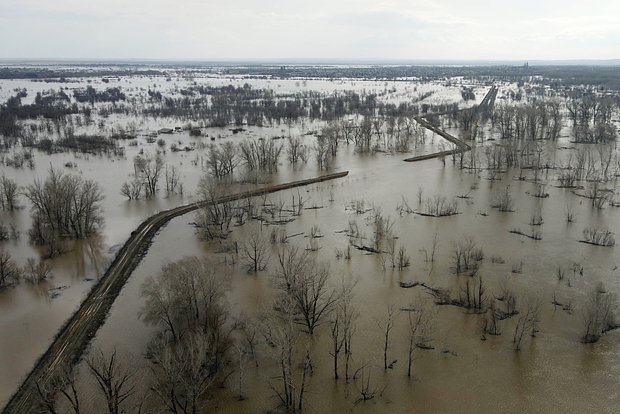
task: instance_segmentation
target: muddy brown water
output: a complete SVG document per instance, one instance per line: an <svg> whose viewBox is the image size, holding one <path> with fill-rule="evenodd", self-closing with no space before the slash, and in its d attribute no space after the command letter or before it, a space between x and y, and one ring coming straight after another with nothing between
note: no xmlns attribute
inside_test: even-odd
<svg viewBox="0 0 620 414"><path fill-rule="evenodd" d="M586 293L600 280L616 293L619 288L614 250L577 243L583 227L590 224L617 226L618 213L610 208L593 215L589 205L574 198L567 190L549 188L550 198L542 200L524 194L534 189L534 184L512 180L517 171L507 172L505 181L495 182L477 178L432 159L412 166L395 157L379 156L372 159L372 169L360 162L352 168L349 177L333 183L309 187L307 197L325 208L303 212L302 216L285 227L288 234L306 232L317 224L324 233L317 256L330 262L334 285L343 277L356 280L355 301L360 312L354 343L354 367L367 363L376 367L373 373L384 392L369 402L358 402L355 385L333 380L328 346L330 340L324 327L311 340L315 370L310 382L307 406L308 412L588 412L616 412L620 403L617 390L620 367L620 332L611 332L595 345L582 345L578 340L581 330L581 309ZM421 288L402 289L399 281L416 281L457 290L459 278L450 272L451 243L463 235L471 235L486 252L481 271L489 292L497 292L500 281L506 280L522 304L528 299L541 299L540 333L536 339L526 338L522 352L512 350L513 319L501 323L502 334L480 341L479 317L454 306L435 306ZM148 254L122 292L92 346L109 350L115 347L127 355L142 355L153 331L136 318L142 304L139 294L140 284L165 263L192 254L210 256L215 263L223 260L208 243L201 242L188 223L192 217L179 217L167 225L158 236ZM372 230L365 225L366 217L345 212L347 202L361 199L379 208L395 221L394 230L412 258L412 266L403 271L383 270L377 256L354 251L351 261L336 260L334 250L347 248L347 236L335 232L346 228L349 220L356 220L369 237ZM388 303L402 309L414 301L422 301L435 312L432 350L416 350L413 379L406 378L406 314L399 313L388 357L399 361L385 374L382 367L381 334L376 322L382 318ZM277 372L266 345L259 346L259 368L247 362L244 388L247 399L240 402L234 397L235 384L231 380L230 391L217 391L209 409L222 412L264 412L278 406L268 385ZM249 276L242 265L221 265L221 277L231 280L228 298L232 313L253 316L269 305L272 293L269 271ZM402 194L413 204L420 185L427 195L438 194L454 196L475 182L479 183L469 203L458 200L462 213L454 217L432 218L409 215L400 218L394 209ZM542 227L543 239L537 242L508 232L514 226L526 227L533 208L540 204L545 222ZM490 208L489 201L495 190L509 184L516 199L516 213L502 213ZM568 266L574 261L584 265L584 276L570 274L571 282L556 280L557 266ZM421 249L430 249L433 234L438 233L437 261L430 276ZM555 291L558 299L575 301L576 309L572 316L550 305ZM568 226L563 213L568 201L574 203L577 222ZM255 224L236 229L233 237L241 239ZM512 274L512 264L523 261L523 274ZM294 237L290 242L305 248L309 239ZM501 255L505 264L492 264L491 255ZM329 203L331 184L336 199ZM481 210L489 212L487 217L477 214ZM291 197L284 191L283 201Z"/></svg>

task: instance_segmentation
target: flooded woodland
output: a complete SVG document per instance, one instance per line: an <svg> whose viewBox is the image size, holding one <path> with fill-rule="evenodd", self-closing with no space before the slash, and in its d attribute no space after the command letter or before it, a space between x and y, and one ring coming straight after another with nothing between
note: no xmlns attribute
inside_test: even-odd
<svg viewBox="0 0 620 414"><path fill-rule="evenodd" d="M619 258L614 236L620 225L618 128L620 124L618 72L604 68L329 66L8 66L0 68L0 332L0 404L6 412L72 413L321 412L618 412L620 371ZM70 331L81 323L93 334L83 343ZM49 349L66 355L63 363L46 362ZM122 282L103 290L116 265ZM79 307L99 300L110 305L90 312Z"/></svg>

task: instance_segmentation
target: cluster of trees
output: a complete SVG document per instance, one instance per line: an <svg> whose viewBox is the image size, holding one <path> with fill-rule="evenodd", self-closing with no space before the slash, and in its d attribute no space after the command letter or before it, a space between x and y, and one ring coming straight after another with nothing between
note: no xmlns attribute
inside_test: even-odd
<svg viewBox="0 0 620 414"><path fill-rule="evenodd" d="M43 181L37 180L25 189L25 195L30 201L32 205L32 227L29 232L30 240L36 244L47 245L53 244L63 238L85 238L97 231L103 223L103 218L100 204L103 199L103 195L99 186L95 181L86 179L78 175L66 174L50 167L48 177Z"/></svg>
<svg viewBox="0 0 620 414"><path fill-rule="evenodd" d="M78 103L90 103L91 105L97 102L109 102L114 103L126 99L126 97L119 87L106 88L105 90L99 91L89 85L84 89L75 89L73 93L74 97Z"/></svg>
<svg viewBox="0 0 620 414"><path fill-rule="evenodd" d="M0 106L0 135L9 136L19 136L22 132L22 126L17 122L20 120L43 118L57 120L64 119L67 115L79 113L79 108L77 104L67 104L68 97L62 92L49 91L45 94L39 92L36 97L33 104L22 105L20 95L9 98L6 103Z"/></svg>
<svg viewBox="0 0 620 414"><path fill-rule="evenodd" d="M11 256L10 254L2 249L0 249L0 289L2 289L16 284L23 280L33 284L37 284L49 279L52 275L52 270L48 263L42 260L37 260L33 258L29 258L23 267L20 267Z"/></svg>
<svg viewBox="0 0 620 414"><path fill-rule="evenodd" d="M8 178L3 173L0 179L0 207L3 210L13 211L19 207L18 200L19 188L15 180Z"/></svg>
<svg viewBox="0 0 620 414"><path fill-rule="evenodd" d="M100 410L112 414L127 412L145 412L196 413L203 410L214 389L221 386L232 372L231 355L233 325L229 317L224 295L226 286L221 275L217 274L212 263L196 257L186 257L176 262L172 262L164 266L159 274L149 278L142 284L142 295L146 301L139 315L145 322L157 328L158 332L153 338L148 351L148 367L142 368L126 355L121 355L114 349L110 354L94 349L86 359L87 374L96 381L98 394L82 392L75 370L65 370L44 385L37 384L35 391L39 398L41 412L54 414L64 409L75 414L86 412L84 398L94 396ZM146 384L141 369L146 369L150 372ZM137 387L140 381L146 386Z"/></svg>
<svg viewBox="0 0 620 414"><path fill-rule="evenodd" d="M555 141L559 136L563 123L563 115L561 109L560 102L556 100L547 99L533 102L521 105L502 104L496 105L491 119L493 124L499 132L502 139L529 140L545 139Z"/></svg>
<svg viewBox="0 0 620 414"><path fill-rule="evenodd" d="M92 394L86 394L89 398L95 397L98 404L98 411L110 414L118 414L126 412L144 413L145 399L136 397L136 378L140 371L130 363L114 349L109 355L100 350L95 350L85 361L88 374L97 384L96 393ZM38 412L48 414L56 414L60 412L79 414L91 412L85 408L85 393L80 390L80 382L76 377L76 369L65 368L53 377L45 384L36 383L34 391L38 401Z"/></svg>
<svg viewBox="0 0 620 414"><path fill-rule="evenodd" d="M200 410L213 387L222 383L230 374L229 355L232 345L231 332L232 328L224 296L226 286L221 274L216 271L214 265L207 260L195 257L187 257L178 261L165 265L159 275L147 279L142 286L142 295L145 299L145 304L141 312L141 318L146 322L158 328L159 332L150 348L150 356L153 382L150 387L160 406L171 412L194 413Z"/></svg>
<svg viewBox="0 0 620 414"><path fill-rule="evenodd" d="M609 96L599 96L595 94L581 91L577 91L567 100L566 107L568 116L571 121L574 128L575 138L577 142L598 144L614 142L617 137L617 132L615 128L611 123L613 114L617 107L617 103Z"/></svg>
<svg viewBox="0 0 620 414"><path fill-rule="evenodd" d="M134 157L134 165L133 180L124 182L121 186L120 193L129 200L137 200L141 198L153 198L159 190L161 178L164 179L166 194L183 194L183 184L181 181L181 174L177 166L167 166L163 157L158 151L154 156L147 154L138 155Z"/></svg>

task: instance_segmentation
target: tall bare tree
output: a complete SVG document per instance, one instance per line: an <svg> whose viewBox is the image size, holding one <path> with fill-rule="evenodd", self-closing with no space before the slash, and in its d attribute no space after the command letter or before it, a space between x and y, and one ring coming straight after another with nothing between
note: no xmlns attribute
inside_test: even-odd
<svg viewBox="0 0 620 414"><path fill-rule="evenodd" d="M202 203L201 208L198 210L196 223L204 235L208 239L224 239L229 235L231 223L237 211L242 211L239 207L237 202L226 200L228 194L227 187L227 183L215 181L207 177L203 177L200 181L198 187L198 196Z"/></svg>
<svg viewBox="0 0 620 414"><path fill-rule="evenodd" d="M256 273L259 271L263 271L267 266L269 259L268 245L259 232L253 232L247 237L246 241L243 245L242 248L246 263L249 271Z"/></svg>
<svg viewBox="0 0 620 414"><path fill-rule="evenodd" d="M10 285L10 284L18 282L21 276L21 272L18 266L9 253L5 251L0 248L0 289L4 288Z"/></svg>
<svg viewBox="0 0 620 414"><path fill-rule="evenodd" d="M60 414L58 406L59 397L62 397L70 407L71 413L76 414L81 414L81 400L77 388L74 370L65 369L55 376L44 386L39 383L35 383L35 389L39 407L42 413L51 414Z"/></svg>
<svg viewBox="0 0 620 414"><path fill-rule="evenodd" d="M410 305L408 315L408 355L407 376L411 378L414 352L416 348L428 348L430 339L432 316L430 312L419 301L420 305Z"/></svg>
<svg viewBox="0 0 620 414"><path fill-rule="evenodd" d="M146 195L148 197L153 197L158 189L158 185L161 174L164 168L165 162L164 158L158 153L153 157L148 155L144 156L137 155L134 159L134 164L135 176L140 178L144 183Z"/></svg>
<svg viewBox="0 0 620 414"><path fill-rule="evenodd" d="M384 370L387 370L389 365L388 362L388 352L390 344L390 336L391 332L394 327L396 312L393 305L388 305L386 315L384 319L377 322L377 324L383 333L383 352Z"/></svg>
<svg viewBox="0 0 620 414"><path fill-rule="evenodd" d="M205 403L209 393L222 378L222 369L213 359L213 354L210 349L210 340L207 335L201 332L190 332L177 342L161 342L155 348L152 367L154 381L151 390L168 412L176 414L196 414L203 411Z"/></svg>
<svg viewBox="0 0 620 414"><path fill-rule="evenodd" d="M118 414L125 411L121 408L126 405L126 400L134 394L136 386L134 378L137 373L137 369L124 365L120 360L117 352L115 348L108 358L101 350L97 351L86 360L86 364L96 380L100 390L103 394L107 405L108 414Z"/></svg>
<svg viewBox="0 0 620 414"><path fill-rule="evenodd" d="M309 334L313 334L316 328L324 322L336 305L341 295L329 286L329 266L325 263L319 263L293 248L280 255L280 267L276 276L276 286L281 289L285 298L291 302L296 316L295 321L302 325Z"/></svg>
<svg viewBox="0 0 620 414"><path fill-rule="evenodd" d="M0 177L0 206L3 210L7 210L12 211L18 207L18 186L16 182L3 174Z"/></svg>
<svg viewBox="0 0 620 414"><path fill-rule="evenodd" d="M151 349L153 358L152 368L155 379L152 389L170 413L195 413L201 410L208 392L214 385L222 382L229 373L225 366L228 353L232 343L227 308L224 300L225 286L224 282L215 271L213 264L206 260L195 257L186 257L178 261L165 265L159 275L147 279L142 286L142 294L145 298L145 304L140 313L140 317L148 323L160 327L161 332Z"/></svg>

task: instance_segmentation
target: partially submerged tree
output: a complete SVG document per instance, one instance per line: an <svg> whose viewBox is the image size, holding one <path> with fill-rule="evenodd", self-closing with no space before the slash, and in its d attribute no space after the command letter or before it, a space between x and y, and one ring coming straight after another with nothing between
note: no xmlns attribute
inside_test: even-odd
<svg viewBox="0 0 620 414"><path fill-rule="evenodd" d="M181 340L171 343L161 342L156 345L151 367L154 379L151 390L168 412L178 414L194 414L202 411L210 392L224 377L221 366L211 348L212 341L205 332L188 332Z"/></svg>
<svg viewBox="0 0 620 414"><path fill-rule="evenodd" d="M331 322L330 334L332 345L330 352L333 358L334 378L339 380L339 359L340 353L344 351L345 357L345 377L348 382L349 374L349 365L351 354L351 342L354 329L354 320L356 317L356 312L351 303L352 299L352 292L354 285L343 283L342 289L339 295L339 299L335 310L332 314Z"/></svg>
<svg viewBox="0 0 620 414"><path fill-rule="evenodd" d="M484 254L481 248L477 246L477 244L473 238L466 236L457 241L454 242L454 247L452 256L453 266L453 271L457 274L468 272L473 275L478 271L478 263L484 258Z"/></svg>
<svg viewBox="0 0 620 414"><path fill-rule="evenodd" d="M4 251L5 250L0 249L0 289L4 288L14 283L18 282L21 276L21 272L18 266L9 253Z"/></svg>
<svg viewBox="0 0 620 414"><path fill-rule="evenodd" d="M59 397L63 397L62 401L69 405L72 414L81 414L81 399L77 387L74 370L66 368L53 377L44 385L36 381L34 388L36 393L35 396L40 412L48 414L59 414Z"/></svg>
<svg viewBox="0 0 620 414"><path fill-rule="evenodd" d="M390 336L391 332L394 327L395 319L396 315L395 310L393 305L388 305L387 310L386 316L383 320L377 321L377 324L382 331L384 340L383 341L383 354L384 370L387 370L391 364L388 364L388 352L390 345Z"/></svg>
<svg viewBox="0 0 620 414"><path fill-rule="evenodd" d="M267 341L271 345L272 355L277 364L278 372L272 379L269 384L284 409L291 412L302 411L304 405L309 376L312 370L312 361L308 344L295 328L294 312L273 311L266 314L262 321L264 335ZM294 305L288 297L279 303L289 309Z"/></svg>
<svg viewBox="0 0 620 414"><path fill-rule="evenodd" d="M100 350L86 359L86 363L90 371L97 381L98 386L104 397L107 405L107 410L109 414L118 414L126 411L121 407L125 407L127 399L134 394L136 385L134 378L137 373L136 369L125 365L121 362L115 348L109 357Z"/></svg>
<svg viewBox="0 0 620 414"><path fill-rule="evenodd" d="M37 180L31 185L27 187L25 194L32 204L32 213L33 223L30 233L31 240L38 244L46 244L54 242L60 237L83 238L90 236L98 230L103 222L101 210L101 203L103 195L99 186L95 181L85 179L81 176L65 174L50 167L48 178L43 182Z"/></svg>
<svg viewBox="0 0 620 414"><path fill-rule="evenodd" d="M158 189L158 185L165 163L164 158L158 153L153 157L148 155L144 156L137 155L134 159L134 170L135 176L143 182L145 191L147 197L154 197Z"/></svg>
<svg viewBox="0 0 620 414"><path fill-rule="evenodd" d="M620 326L616 321L617 301L616 295L606 290L605 286L600 282L592 291L589 296L583 314L583 333L581 337L582 342L589 343L597 342L604 333Z"/></svg>
<svg viewBox="0 0 620 414"><path fill-rule="evenodd" d="M229 339L224 329L228 314L224 301L225 284L218 276L212 263L205 259L190 256L177 261L166 264L159 275L150 277L142 284L142 295L145 299L145 303L140 313L140 317L147 323L160 327L163 333L173 341L178 341L188 332L203 331L213 342L209 344L209 349L221 356L229 346Z"/></svg>
<svg viewBox="0 0 620 414"><path fill-rule="evenodd" d="M227 200L228 192L226 188L226 183L215 181L207 177L203 177L200 181L198 187L198 196L202 204L197 214L196 220L196 224L204 236L208 239L224 239L229 236L231 223L239 207L237 201Z"/></svg>
<svg viewBox="0 0 620 414"><path fill-rule="evenodd" d="M242 248L248 270L254 273L265 270L269 261L268 245L259 232L253 232L247 238L245 243L243 243Z"/></svg>
<svg viewBox="0 0 620 414"><path fill-rule="evenodd" d="M521 350L524 337L526 333L530 333L533 338L538 331L537 326L538 326L540 310L540 302L537 300L530 300L525 304L524 309L519 310L519 315L515 326L513 338L513 348L517 351Z"/></svg>
<svg viewBox="0 0 620 414"><path fill-rule="evenodd" d="M154 383L152 390L164 404L167 410L174 413L195 413L200 410L211 387L223 381L228 375L225 364L231 343L228 314L224 299L225 285L216 273L213 264L206 260L195 257L186 257L178 261L165 265L158 276L148 278L142 286L142 294L145 298L145 304L140 313L140 317L149 324L159 327L161 331L150 350L153 365Z"/></svg>
<svg viewBox="0 0 620 414"><path fill-rule="evenodd" d="M320 263L310 258L306 252L301 252L295 247L285 247L279 251L278 257L279 265L275 277L275 285L282 293L282 301L292 304L295 314L295 321L303 326L309 334L313 334L316 328L325 321L336 305L342 294L329 287L329 266L325 263Z"/></svg>
<svg viewBox="0 0 620 414"><path fill-rule="evenodd" d="M0 177L0 208L11 211L18 208L18 186L16 182L3 174Z"/></svg>
<svg viewBox="0 0 620 414"><path fill-rule="evenodd" d="M418 348L427 349L431 346L429 345L432 326L432 314L421 304L419 305L410 305L408 312L408 355L407 376L411 378L412 372L413 358L415 349Z"/></svg>
<svg viewBox="0 0 620 414"><path fill-rule="evenodd" d="M43 260L37 260L31 257L27 259L26 263L23 270L24 278L26 280L30 283L35 284L40 283L48 279L52 276L52 271L51 267L48 263Z"/></svg>

